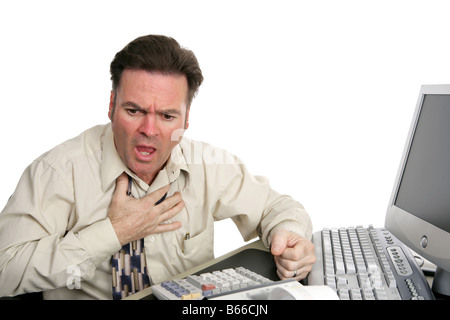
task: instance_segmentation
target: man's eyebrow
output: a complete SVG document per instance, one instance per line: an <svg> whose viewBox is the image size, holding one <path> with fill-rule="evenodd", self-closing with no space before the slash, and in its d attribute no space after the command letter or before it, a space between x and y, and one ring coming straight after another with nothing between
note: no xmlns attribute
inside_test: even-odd
<svg viewBox="0 0 450 320"><path fill-rule="evenodd" d="M145 111L145 109L140 107L140 106L133 102L129 101L124 103L120 106L125 107L131 107L135 109L136 110L141 111Z"/></svg>
<svg viewBox="0 0 450 320"><path fill-rule="evenodd" d="M168 109L163 109L156 112L160 113L169 114L173 114L180 115L181 113L181 111L177 109L170 108Z"/></svg>
<svg viewBox="0 0 450 320"><path fill-rule="evenodd" d="M135 103L130 101L123 103L121 106L125 108L127 107L131 107L136 110L139 111L147 112L148 110L144 108L141 107ZM170 114L181 115L181 111L177 109L173 108L163 109L165 108L158 110L157 109L157 113L162 114Z"/></svg>

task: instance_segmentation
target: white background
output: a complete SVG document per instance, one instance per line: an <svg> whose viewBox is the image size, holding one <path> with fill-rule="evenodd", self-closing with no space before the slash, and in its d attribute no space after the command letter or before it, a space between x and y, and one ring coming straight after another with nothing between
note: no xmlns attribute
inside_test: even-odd
<svg viewBox="0 0 450 320"><path fill-rule="evenodd" d="M236 154L245 162L252 173L268 177L274 189L291 195L304 205L312 217L314 228L365 225L383 226L385 213L421 84L449 83L450 69L448 1L383 1L285 1L149 1L2 1L0 5L0 132L1 160L0 207L5 205L25 167L45 151L94 125L106 123L110 90L109 65L115 53L136 37L151 33L170 35L197 54L205 79L191 110L188 137L208 142ZM232 222L227 221L216 224L216 255L220 255L244 244Z"/></svg>

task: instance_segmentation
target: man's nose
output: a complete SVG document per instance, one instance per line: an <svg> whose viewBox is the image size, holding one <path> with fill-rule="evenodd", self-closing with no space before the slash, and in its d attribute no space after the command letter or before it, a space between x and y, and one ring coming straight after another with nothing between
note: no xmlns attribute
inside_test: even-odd
<svg viewBox="0 0 450 320"><path fill-rule="evenodd" d="M148 137L150 137L158 135L159 133L156 116L153 114L148 114L144 117L143 117L141 125L139 129L139 132L144 135Z"/></svg>

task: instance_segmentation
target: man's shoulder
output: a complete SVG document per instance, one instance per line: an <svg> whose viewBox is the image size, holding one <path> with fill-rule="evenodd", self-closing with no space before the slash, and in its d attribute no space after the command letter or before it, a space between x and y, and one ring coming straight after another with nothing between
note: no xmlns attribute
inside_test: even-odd
<svg viewBox="0 0 450 320"><path fill-rule="evenodd" d="M110 124L104 125L97 125L86 130L77 136L65 141L46 152L35 160L39 162L45 162L51 166L56 166L56 165L75 161L80 158L101 157L102 144L104 135L110 127Z"/></svg>

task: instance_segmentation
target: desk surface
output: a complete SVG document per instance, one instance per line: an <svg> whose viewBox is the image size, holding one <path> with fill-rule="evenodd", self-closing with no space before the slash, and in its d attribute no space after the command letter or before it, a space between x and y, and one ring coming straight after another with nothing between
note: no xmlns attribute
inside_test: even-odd
<svg viewBox="0 0 450 320"><path fill-rule="evenodd" d="M276 273L276 267L272 257L268 249L264 246L260 240L257 240L222 256L199 265L173 277L171 279L176 278L181 279L193 274L218 270L233 267L233 268L241 266L252 270L272 280L278 280ZM125 299L126 300L140 300L153 299L151 288L147 288ZM262 263L255 265L255 259L259 259L256 261L262 261Z"/></svg>
<svg viewBox="0 0 450 320"><path fill-rule="evenodd" d="M190 275L204 272L208 272L241 266L252 270L272 280L278 280L278 276L276 274L276 267L273 258L268 249L264 246L260 240L257 240L215 259L208 261L173 277L171 279L177 278L178 279L184 278ZM124 299L126 300L147 300L154 299L151 288L147 288ZM433 265L426 260L425 261L426 267L433 270ZM433 277L427 276L427 280L430 286L432 285ZM255 264L255 261L260 262Z"/></svg>

